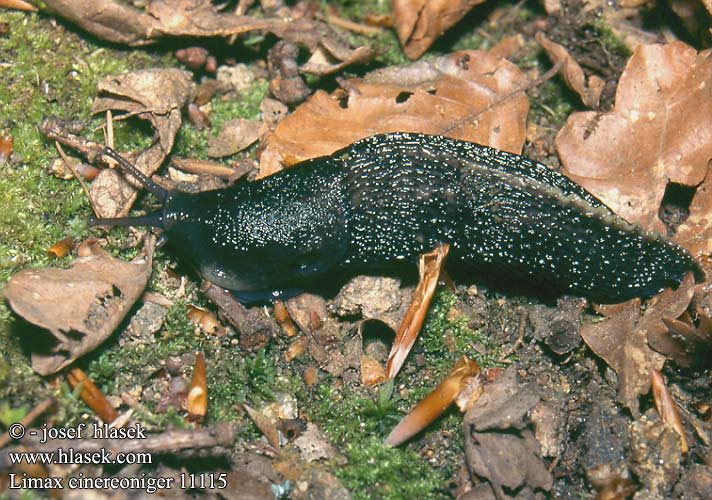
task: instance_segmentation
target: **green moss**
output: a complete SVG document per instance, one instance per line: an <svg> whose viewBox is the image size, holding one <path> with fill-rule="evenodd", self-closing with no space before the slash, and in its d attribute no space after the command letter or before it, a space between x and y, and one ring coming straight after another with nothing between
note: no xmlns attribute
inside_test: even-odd
<svg viewBox="0 0 712 500"><path fill-rule="evenodd" d="M616 35L601 13L596 18L593 24L593 26L598 36L602 41L604 45L603 49L626 59L632 55L632 52L622 39Z"/></svg>
<svg viewBox="0 0 712 500"><path fill-rule="evenodd" d="M498 365L500 346L490 338L478 331L472 330L468 325L468 318L461 314L450 317L451 312L458 302L458 297L446 289L440 289L436 294L429 310L425 323L415 347L423 351L428 357L428 364L436 379L444 377L458 359L464 355L476 361L482 369ZM486 348L484 354L475 349L475 345Z"/></svg>
<svg viewBox="0 0 712 500"><path fill-rule="evenodd" d="M348 463L334 468L334 472L356 498L379 498L388 499L411 498L444 498L449 471L433 469L416 451L407 447L390 448L382 444L385 437L404 414L396 409L396 402L391 395L392 387L381 388L375 400L357 393L345 387L337 390L329 381L325 381L316 388L305 409L311 420L315 421L346 456Z"/></svg>
<svg viewBox="0 0 712 500"><path fill-rule="evenodd" d="M334 28L342 33L352 46L367 46L375 50L377 54L370 66L381 65L388 66L405 64L410 62L403 52L394 29L384 28L379 34L368 36ZM356 1L350 0L340 0L335 2L322 2L322 12L329 13L334 9L339 17L358 23L364 23L369 15L382 15L391 13L390 3L379 0Z"/></svg>
<svg viewBox="0 0 712 500"><path fill-rule="evenodd" d="M413 450L384 447L381 440L373 436L362 436L359 440L346 445L345 452L349 462L348 466L336 470L336 475L352 493L355 499L378 499L451 498L447 493L447 480L442 477L421 457Z"/></svg>
<svg viewBox="0 0 712 500"><path fill-rule="evenodd" d="M535 99L531 100L531 113L530 120L539 124L548 124L548 126L558 129L563 126L569 116L575 111L578 104L578 99L572 91L565 87L564 83L558 80L549 80L537 88L533 93L537 94Z"/></svg>
<svg viewBox="0 0 712 500"><path fill-rule="evenodd" d="M263 349L254 355L236 356L233 352L211 357L211 368L208 374L208 384L211 389L211 418L217 420L226 420L235 417L235 406L247 402L253 405L257 405L263 401L274 399L277 385L276 374L276 361L268 349Z"/></svg>

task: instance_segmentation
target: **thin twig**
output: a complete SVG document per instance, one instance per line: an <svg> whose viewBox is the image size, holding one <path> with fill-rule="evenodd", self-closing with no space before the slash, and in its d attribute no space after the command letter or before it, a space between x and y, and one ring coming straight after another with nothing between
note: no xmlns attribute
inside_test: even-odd
<svg viewBox="0 0 712 500"><path fill-rule="evenodd" d="M326 15L321 13L317 13L316 18L327 23L340 28L357 33L369 36L376 36L384 32L383 28L374 26L369 26L364 24L358 23L332 15Z"/></svg>
<svg viewBox="0 0 712 500"><path fill-rule="evenodd" d="M500 355L499 362L505 362L506 358L513 354L523 345L523 340L525 335L526 329L527 312L523 308L520 312L520 316L518 328L518 334L517 339L513 345L506 351Z"/></svg>
<svg viewBox="0 0 712 500"><path fill-rule="evenodd" d="M63 150L61 144L57 141L54 142L58 150L61 157L74 176L79 182L85 194L96 217L101 218L100 214L97 207L95 205L93 200L89 189L84 181L82 177L76 170Z"/></svg>

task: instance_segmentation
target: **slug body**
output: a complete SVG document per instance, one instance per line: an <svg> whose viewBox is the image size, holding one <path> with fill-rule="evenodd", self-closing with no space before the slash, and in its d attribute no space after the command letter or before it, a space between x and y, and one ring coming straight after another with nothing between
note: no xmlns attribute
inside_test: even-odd
<svg viewBox="0 0 712 500"><path fill-rule="evenodd" d="M265 292L299 284L343 266L378 267L403 261L415 262L419 255L444 242L451 244L449 260L486 272L492 269L536 279L551 288L603 302L615 302L654 295L666 287L678 285L689 270L701 278L701 271L687 251L658 235L647 233L623 220L592 195L566 177L528 158L472 143L443 137L408 133L392 133L365 138L327 157L309 160L256 182L241 181L225 189L192 194L167 191L162 212L141 218L114 219L115 224L143 224L163 227L168 238L195 264L205 278L234 292Z"/></svg>

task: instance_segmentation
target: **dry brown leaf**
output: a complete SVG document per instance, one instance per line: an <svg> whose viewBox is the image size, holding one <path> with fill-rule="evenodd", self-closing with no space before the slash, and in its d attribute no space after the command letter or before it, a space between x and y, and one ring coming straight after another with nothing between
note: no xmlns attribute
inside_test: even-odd
<svg viewBox="0 0 712 500"><path fill-rule="evenodd" d="M712 152L712 90L712 51L699 52L679 41L665 45L648 45L639 47L629 61L618 85L614 110L609 113L584 112L572 114L556 138L556 145L567 175L587 189L629 222L638 223L646 229L665 233L665 227L657 215L668 181L691 186L699 184L705 177ZM705 222L708 231L707 215L691 211L692 224Z"/></svg>
<svg viewBox="0 0 712 500"><path fill-rule="evenodd" d="M67 379L72 388L76 388L80 383L82 386L80 396L87 406L92 409L103 422L111 423L118 418L118 412L114 407L107 399L101 391L85 373L80 368L73 368L67 375Z"/></svg>
<svg viewBox="0 0 712 500"><path fill-rule="evenodd" d="M255 425L265 437L271 446L279 449L280 443L280 436L275 421L270 418L263 413L243 403L243 406L248 414L248 415Z"/></svg>
<svg viewBox="0 0 712 500"><path fill-rule="evenodd" d="M0 167L4 164L13 152L13 139L12 135L6 134L0 136Z"/></svg>
<svg viewBox="0 0 712 500"><path fill-rule="evenodd" d="M504 493L503 487L518 492L517 498L535 498L533 490L537 489L550 490L554 479L542 459L539 450L540 446L530 428L531 422L528 417L540 399L535 389L527 384L522 384L518 379L516 366L511 366L497 377L494 382L486 386L483 394L466 413L464 420L464 438L466 462L472 477L485 478L496 495L491 490L486 498L515 498Z"/></svg>
<svg viewBox="0 0 712 500"><path fill-rule="evenodd" d="M172 148L176 134L182 123L181 111L192 95L195 86L190 72L166 68L142 70L118 76L108 76L97 85L98 96L92 105L92 113L100 113L110 110L119 110L149 120L155 130L157 141L149 148L139 153L137 157L130 158L138 169L149 176L156 171ZM122 175L113 169L105 169L96 177L91 186L92 198L102 217L126 216L136 196L136 191Z"/></svg>
<svg viewBox="0 0 712 500"><path fill-rule="evenodd" d="M434 41L466 15L474 7L486 0L392 0L392 9L395 28L405 54L412 59L416 59L426 51Z"/></svg>
<svg viewBox="0 0 712 500"><path fill-rule="evenodd" d="M581 335L588 346L618 374L618 399L628 407L635 416L639 415L638 406L638 396L647 393L650 388L650 369L661 370L666 358L650 348L646 335L668 330L662 319L668 317L677 317L686 310L694 293L694 278L689 273L677 290L667 289L647 302L645 310L641 311L639 298L619 304L608 306L598 306L597 310L606 317L602 322L585 324L581 330Z"/></svg>
<svg viewBox="0 0 712 500"><path fill-rule="evenodd" d="M421 255L419 259L419 282L414 292L408 309L399 327L388 358L386 373L387 378L394 378L400 370L416 340L422 326L437 285L439 277L449 250L449 244L444 244L428 253Z"/></svg>
<svg viewBox="0 0 712 500"><path fill-rule="evenodd" d="M369 387L380 384L386 381L386 372L381 363L372 356L365 354L363 354L360 359L360 366L361 382L363 386Z"/></svg>
<svg viewBox="0 0 712 500"><path fill-rule="evenodd" d="M151 0L145 12L122 3L110 0L46 0L45 10L76 24L99 38L116 43L132 45L146 45L167 37L225 37L257 31L271 32L279 38L307 47L313 52L325 47L333 54L337 54L340 63L350 57L349 64L370 59L376 54L373 50L363 47L353 49L345 45L325 23L306 18L270 18L236 15L230 12L219 12L214 4L206 0ZM322 70L322 74L335 71L340 67L336 64ZM344 58L344 53L350 54Z"/></svg>
<svg viewBox="0 0 712 500"><path fill-rule="evenodd" d="M455 364L444 380L432 391L421 400L393 429L384 442L385 446L398 446L424 429L446 410L457 398L464 386L463 382L469 377L476 375L481 371L475 361L462 356Z"/></svg>
<svg viewBox="0 0 712 500"><path fill-rule="evenodd" d="M74 242L73 238L67 237L52 245L47 251L48 256L56 258L61 258L67 255L71 250L73 246Z"/></svg>
<svg viewBox="0 0 712 500"><path fill-rule="evenodd" d="M349 89L344 108L341 99L343 93L338 91L331 95L319 90L278 125L267 140L267 145L260 158L260 176L266 176L280 170L285 159L303 160L330 154L362 138L381 133L400 131L447 135L455 138L479 143L515 153L520 152L526 133L526 117L529 105L526 95L519 93L496 105L497 100L521 89L527 84L527 80L516 66L503 59L482 51L461 51L442 57L367 74L366 80L348 80L344 85Z"/></svg>
<svg viewBox="0 0 712 500"><path fill-rule="evenodd" d="M293 340L287 349L284 354L285 361L288 363L294 359L300 357L306 350L308 346L309 341L307 337L303 336L299 336Z"/></svg>
<svg viewBox="0 0 712 500"><path fill-rule="evenodd" d="M555 64L561 62L562 66L559 72L563 78L567 86L579 95L584 105L590 108L597 109L599 104L599 100L605 86L605 81L595 75L591 75L587 82L582 68L565 47L548 39L542 32L538 32L535 37L537 41L547 53L550 60Z"/></svg>
<svg viewBox="0 0 712 500"><path fill-rule="evenodd" d="M698 186L689 207L689 217L678 227L673 240L688 249L694 255L702 258L703 263L712 252L712 173L708 172L702 184ZM707 275L711 277L708 260L707 265Z"/></svg>
<svg viewBox="0 0 712 500"><path fill-rule="evenodd" d="M204 332L210 334L216 334L222 327L215 315L210 311L204 308L188 304L187 309L187 316L190 321Z"/></svg>
<svg viewBox="0 0 712 500"><path fill-rule="evenodd" d="M187 411L191 417L199 419L204 417L207 413L208 401L208 393L206 367L206 360L203 352L198 352L195 359L194 368L189 391L187 395L186 403Z"/></svg>
<svg viewBox="0 0 712 500"><path fill-rule="evenodd" d="M364 64L374 57L372 49L362 46L349 51L342 53L336 50L334 45L327 43L322 43L313 53L307 62L300 67L300 71L320 75L325 75L337 72L349 65L360 64Z"/></svg>
<svg viewBox="0 0 712 500"><path fill-rule="evenodd" d="M662 318L669 331L663 332L649 332L648 341L652 348L668 357L682 367L707 368L712 362L712 320L703 313L697 311L697 326L686 313L679 319ZM698 295L695 300L700 300Z"/></svg>
<svg viewBox="0 0 712 500"><path fill-rule="evenodd" d="M8 283L4 293L13 310L30 322L51 332L56 342L50 350L33 352L31 358L32 368L42 375L52 374L67 366L79 357L93 350L111 335L143 292L150 275L155 239L149 236L140 255L130 263L114 258L94 243L89 245L90 251L85 250L79 254L90 254L76 259L69 269L48 268L24 270L13 276Z"/></svg>
<svg viewBox="0 0 712 500"><path fill-rule="evenodd" d="M243 150L255 142L259 139L262 122L259 120L250 120L241 118L237 118L224 123L217 137L208 136L208 156L214 158L230 156Z"/></svg>
<svg viewBox="0 0 712 500"><path fill-rule="evenodd" d="M669 392L662 375L658 370L651 370L650 373L653 396L658 413L663 421L674 429L676 433L680 436L681 446L681 450L683 454L689 451L686 437L684 427L680 418L679 412L676 404Z"/></svg>

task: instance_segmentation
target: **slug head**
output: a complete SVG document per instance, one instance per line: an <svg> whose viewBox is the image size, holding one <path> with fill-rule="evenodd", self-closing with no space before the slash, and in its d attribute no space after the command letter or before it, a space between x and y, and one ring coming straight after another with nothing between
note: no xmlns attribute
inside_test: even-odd
<svg viewBox="0 0 712 500"><path fill-rule="evenodd" d="M293 286L333 268L341 262L348 244L339 189L334 188L333 170L329 164L317 162L254 182L240 181L226 188L198 193L188 193L168 191L154 183L123 158L107 148L101 154L115 160L123 171L133 176L162 201L164 209L144 216L91 220L90 226L143 226L160 227L171 244L181 256L193 264L204 278L215 284L236 292L270 291Z"/></svg>

